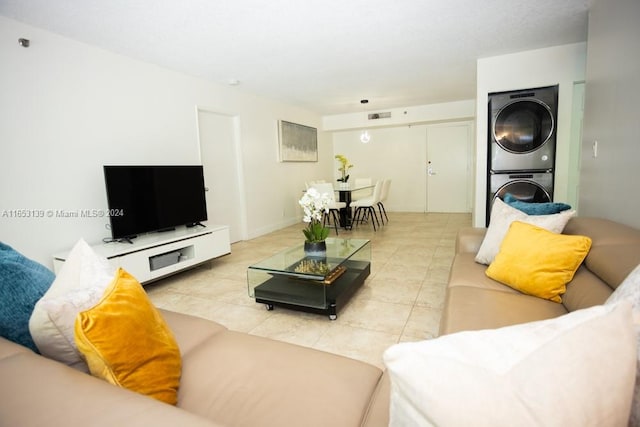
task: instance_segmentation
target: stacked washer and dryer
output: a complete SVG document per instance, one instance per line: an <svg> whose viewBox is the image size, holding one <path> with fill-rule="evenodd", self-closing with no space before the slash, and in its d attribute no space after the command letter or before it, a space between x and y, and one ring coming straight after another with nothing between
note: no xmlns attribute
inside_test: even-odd
<svg viewBox="0 0 640 427"><path fill-rule="evenodd" d="M508 192L520 200L528 202L551 202L553 198L556 144L558 85L546 87L489 94L489 116L487 198L486 226L489 223L491 208L496 197L503 198Z"/></svg>

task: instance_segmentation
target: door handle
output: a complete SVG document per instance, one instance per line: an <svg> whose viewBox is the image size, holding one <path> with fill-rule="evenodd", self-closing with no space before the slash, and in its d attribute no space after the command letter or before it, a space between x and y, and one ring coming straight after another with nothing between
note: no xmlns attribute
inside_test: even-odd
<svg viewBox="0 0 640 427"><path fill-rule="evenodd" d="M430 176L436 175L436 172L434 172L431 162L432 161L428 161L427 168L427 172L429 177Z"/></svg>

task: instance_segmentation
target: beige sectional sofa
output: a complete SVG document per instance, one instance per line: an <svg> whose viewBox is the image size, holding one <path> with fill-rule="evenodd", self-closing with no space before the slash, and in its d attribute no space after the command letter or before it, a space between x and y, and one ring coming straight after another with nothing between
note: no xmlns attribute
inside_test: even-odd
<svg viewBox="0 0 640 427"><path fill-rule="evenodd" d="M640 262L640 230L635 229L606 219L574 217L566 225L562 234L589 236L592 240L592 246L586 258L567 287L560 303L524 294L487 277L485 273L487 266L474 261L486 232L485 228L467 228L459 232L456 244L456 254L451 270L440 327L440 335L469 330L489 329L533 321L554 318L573 311L604 303L615 289Z"/></svg>
<svg viewBox="0 0 640 427"><path fill-rule="evenodd" d="M384 426L389 424L391 387L388 373L369 364L316 350L232 331L214 322L174 312L162 311L162 315L174 334L182 357L182 372L177 405L173 406L120 388L63 364L36 354L27 348L0 338L0 425L23 426L47 425L136 426ZM458 235L456 255L451 270L440 328L441 335L468 330L487 329L557 317L572 311L603 303L640 261L640 231L608 220L588 218L572 218L563 233L588 236L593 240L591 250L564 294L562 304L523 294L485 276L486 266L476 263L474 259L486 230L474 228L464 229Z"/></svg>
<svg viewBox="0 0 640 427"><path fill-rule="evenodd" d="M60 363L43 357L22 346L0 338L0 426L64 425L69 426L273 426L382 426L388 424L388 379L378 367L333 354L228 330L215 322L169 311L162 311L163 316L175 335L182 354L182 375L176 408L156 400L112 385Z"/></svg>
<svg viewBox="0 0 640 427"><path fill-rule="evenodd" d="M521 222L507 224L508 230L493 261L488 262L489 266L477 263L494 229L465 229L459 232L456 253L450 273L438 339L403 343L390 347L383 357L391 380L390 397L390 425L436 425L531 426L550 425L613 426L640 425L640 369L637 312L634 320L631 307L640 308L640 296L637 289L640 283L640 231L608 220L587 218L571 218L565 227L563 236ZM558 273L556 266L563 265L559 270L569 282L560 303L522 293L487 277L495 272L500 263L516 281L506 281L515 287L524 283L540 284L532 292L549 289ZM573 249L567 250L566 242L579 242ZM578 269L572 280L566 272L573 271L574 266ZM568 259L572 260L571 268L565 267Z"/></svg>

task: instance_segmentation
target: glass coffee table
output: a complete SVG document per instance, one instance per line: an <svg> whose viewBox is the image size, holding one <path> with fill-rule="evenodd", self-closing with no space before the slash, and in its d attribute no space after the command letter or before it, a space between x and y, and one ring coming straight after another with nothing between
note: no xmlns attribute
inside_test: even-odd
<svg viewBox="0 0 640 427"><path fill-rule="evenodd" d="M335 320L338 312L370 275L371 253L370 241L365 239L350 239L328 238L326 257L313 257L305 256L302 244L284 250L248 268L247 275L249 295L258 303L264 303L269 311L278 306L314 313L327 314L331 320Z"/></svg>

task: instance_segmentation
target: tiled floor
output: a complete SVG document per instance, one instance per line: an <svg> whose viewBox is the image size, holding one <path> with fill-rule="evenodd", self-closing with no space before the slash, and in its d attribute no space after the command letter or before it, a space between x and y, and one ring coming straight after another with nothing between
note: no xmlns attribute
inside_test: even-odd
<svg viewBox="0 0 640 427"><path fill-rule="evenodd" d="M370 226L362 226L352 231L340 231L339 237L356 237L372 239L372 251L371 274L364 285L338 314L338 320L332 321L325 315L310 314L276 307L274 311L267 311L264 305L255 303L248 295L246 280L247 267L287 247L302 243L304 237L302 233L303 223L251 240L233 244L229 255L220 258L207 265L170 277L146 286L151 299L157 306L214 320L231 329L298 344L363 360L382 368L382 352L392 344L429 338L437 333L448 273L454 252L454 239L458 228L471 225L471 214L388 213L390 222L375 233Z"/></svg>

